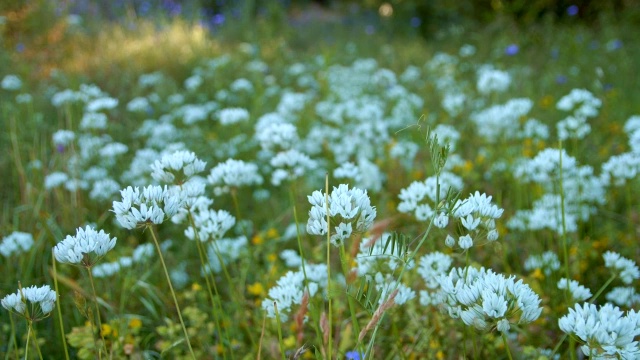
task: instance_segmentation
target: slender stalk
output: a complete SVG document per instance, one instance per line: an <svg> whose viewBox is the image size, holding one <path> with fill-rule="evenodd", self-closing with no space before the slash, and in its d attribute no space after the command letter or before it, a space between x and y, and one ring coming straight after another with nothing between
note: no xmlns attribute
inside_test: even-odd
<svg viewBox="0 0 640 360"><path fill-rule="evenodd" d="M349 309L351 317L352 324L355 334L360 334L360 329L356 314L354 300L349 291L349 284L347 284L347 297ZM345 280L349 278L348 260L346 257L346 253L344 245L344 242L342 242L340 248L340 258L342 267L343 275L345 276ZM358 339L356 346L360 353L364 353L364 348L362 342Z"/></svg>
<svg viewBox="0 0 640 360"><path fill-rule="evenodd" d="M279 312L277 306L277 302L274 301L273 303L276 317L277 327L278 336L282 359L286 360L285 346L284 345L282 334L281 324Z"/></svg>
<svg viewBox="0 0 640 360"><path fill-rule="evenodd" d="M591 303L593 303L602 293L613 281L617 276L616 274L613 274L601 287L596 293L589 301Z"/></svg>
<svg viewBox="0 0 640 360"><path fill-rule="evenodd" d="M294 223L296 227L296 230L298 246L301 259L302 259L301 264L302 269L305 282L305 287L308 291L308 285L306 269L305 263L305 259L301 243L301 237L300 230L298 225L298 221L296 205L295 198L295 191L292 183L290 190L290 194L293 211L294 219Z"/></svg>
<svg viewBox="0 0 640 360"><path fill-rule="evenodd" d="M332 307L331 284L331 273L330 252L331 248L330 223L329 200L329 186L328 173L325 177L325 208L327 219L327 278L328 300L328 342L327 346L328 350L328 356L331 360L332 352Z"/></svg>
<svg viewBox="0 0 640 360"><path fill-rule="evenodd" d="M233 187L230 191L232 198L236 215L238 221L241 220L241 216L238 199L237 196L237 188Z"/></svg>
<svg viewBox="0 0 640 360"><path fill-rule="evenodd" d="M502 337L509 360L513 360L513 358L510 349L507 339L506 335L503 331L502 333Z"/></svg>
<svg viewBox="0 0 640 360"><path fill-rule="evenodd" d="M106 342L103 335L102 330L102 326L99 307L93 278L91 269L91 265L86 267L88 274L92 289L94 303L96 311L96 315L98 326L98 330L100 337L102 341L102 346L99 348L95 348L98 352L99 358L101 358L102 347L107 355L108 352L106 346Z"/></svg>
<svg viewBox="0 0 640 360"><path fill-rule="evenodd" d="M16 359L20 358L19 357L17 343L15 335L15 325L12 314L10 311L9 315L11 326L11 340L14 346L15 358ZM7 351L5 358L6 359L10 358L9 357L9 351Z"/></svg>
<svg viewBox="0 0 640 360"><path fill-rule="evenodd" d="M33 328L31 332L33 337L36 348L37 354L38 352L39 358L40 360L44 360L43 359L42 353L37 340L37 336L35 328ZM29 325L32 326L32 324Z"/></svg>
<svg viewBox="0 0 640 360"><path fill-rule="evenodd" d="M52 252L53 273L54 289L56 293L57 298L56 305L58 316L60 331L66 360L70 359L66 340L63 320L59 298L59 294L57 278L57 274L56 261L55 257Z"/></svg>
<svg viewBox="0 0 640 360"><path fill-rule="evenodd" d="M569 263L568 246L567 232L566 231L565 198L563 182L563 169L562 146L562 142L560 139L559 144L559 185L561 214L562 228L563 255L564 259L565 275L569 282L571 278ZM570 356L571 360L575 360L575 339L570 336ZM565 287L565 298L568 303L570 296L569 285Z"/></svg>
<svg viewBox="0 0 640 360"><path fill-rule="evenodd" d="M191 356L195 360L196 358L195 354L192 348L190 340L185 324L183 320L178 302L172 284L162 253L161 249L154 230L151 225L147 225L150 231L160 259L162 267L164 271L176 309L179 318L185 337Z"/></svg>
<svg viewBox="0 0 640 360"><path fill-rule="evenodd" d="M28 328L27 339L25 347L25 355L24 359L27 360L28 358L29 346L31 335L32 326L32 322L31 320L27 320L28 324Z"/></svg>
<svg viewBox="0 0 640 360"><path fill-rule="evenodd" d="M212 291L212 284L218 300L220 297L213 274L205 274L205 280L212 307L212 312L218 333L220 339L223 337L221 323L219 317L219 313L225 314L220 303L214 299ZM203 268L206 269L207 262L205 262L205 254L201 240L192 214L190 209L188 209L188 217L191 225L194 230L195 240L199 256L200 262ZM229 344L230 344L230 339L227 331L224 331L225 335ZM223 352L223 358L226 359L226 352ZM217 311L218 307L221 311ZM211 277L211 280L208 278Z"/></svg>

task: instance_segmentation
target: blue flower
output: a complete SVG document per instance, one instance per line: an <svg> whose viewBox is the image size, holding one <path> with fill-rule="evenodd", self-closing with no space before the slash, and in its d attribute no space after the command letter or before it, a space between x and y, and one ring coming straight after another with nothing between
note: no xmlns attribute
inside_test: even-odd
<svg viewBox="0 0 640 360"><path fill-rule="evenodd" d="M516 44L511 44L505 48L505 54L509 56L513 56L517 54L519 51L519 46Z"/></svg>
<svg viewBox="0 0 640 360"><path fill-rule="evenodd" d="M345 355L345 359L348 360L360 360L364 358L364 354L358 352L358 351L352 350L354 351L348 351Z"/></svg>
<svg viewBox="0 0 640 360"><path fill-rule="evenodd" d="M574 16L578 14L579 10L578 6L576 5L572 5L568 7L566 11L569 16Z"/></svg>

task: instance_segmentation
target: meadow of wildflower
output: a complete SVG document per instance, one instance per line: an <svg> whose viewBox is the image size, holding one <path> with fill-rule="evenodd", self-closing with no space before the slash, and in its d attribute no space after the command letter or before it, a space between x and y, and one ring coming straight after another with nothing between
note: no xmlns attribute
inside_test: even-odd
<svg viewBox="0 0 640 360"><path fill-rule="evenodd" d="M489 23L443 24L426 37L418 31L421 19L409 16L405 24L394 19L392 1L370 12L352 7L268 7L249 17L213 11L204 19L186 15L190 2L163 1L159 9L144 1L100 6L84 0L53 8L48 1L36 1L0 12L0 86L2 205L0 220L0 356L7 359L640 359L639 267L640 213L640 47L638 23L613 12L603 12L591 23L580 22L578 6L568 6L562 21L546 18L524 27L509 17L497 17Z"/></svg>

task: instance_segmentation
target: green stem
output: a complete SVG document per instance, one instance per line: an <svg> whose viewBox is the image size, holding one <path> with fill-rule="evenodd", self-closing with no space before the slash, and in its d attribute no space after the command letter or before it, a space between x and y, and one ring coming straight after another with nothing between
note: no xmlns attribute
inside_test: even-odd
<svg viewBox="0 0 640 360"><path fill-rule="evenodd" d="M37 336L35 328L32 329L32 334L36 348L40 360L44 360L43 359L42 353L37 340Z"/></svg>
<svg viewBox="0 0 640 360"><path fill-rule="evenodd" d="M239 221L241 220L241 216L238 199L237 198L237 190L234 186L230 191L236 214L237 220Z"/></svg>
<svg viewBox="0 0 640 360"><path fill-rule="evenodd" d="M590 303L594 303L594 302L602 293L613 281L617 276L616 274L613 274L603 285L589 301Z"/></svg>
<svg viewBox="0 0 640 360"><path fill-rule="evenodd" d="M354 300L351 295L349 291L350 287L348 283L346 288L348 304L351 317L352 325L356 336L358 336L358 340L356 344L358 348L359 353L364 353L364 349L363 345L359 340L360 329L355 308ZM343 272L345 279L349 278L348 260L346 257L346 253L344 245L344 242L342 242L340 248L340 258Z"/></svg>
<svg viewBox="0 0 640 360"><path fill-rule="evenodd" d="M327 277L328 311L328 342L327 346L328 350L327 354L330 360L332 356L332 306L331 283L331 271L330 254L331 246L330 223L329 200L329 186L328 173L325 177L325 206L327 226Z"/></svg>
<svg viewBox="0 0 640 360"><path fill-rule="evenodd" d="M214 276L210 270L208 273L206 271L204 276L212 308L212 312L220 340L223 337L221 323L218 315L221 313L225 314L221 304L214 299L220 299ZM196 245L198 252L200 261L203 269L207 269L207 264L205 260L204 250L195 223L191 210L188 210L188 217L191 225L194 231ZM230 338L227 331L225 329L224 333L227 339L227 341L230 345ZM217 298L214 298L212 291L212 283ZM223 358L226 359L226 350L223 354ZM220 312L216 310L219 308ZM209 277L211 277L211 282L209 278Z"/></svg>
<svg viewBox="0 0 640 360"><path fill-rule="evenodd" d="M19 356L17 343L15 335L16 334L15 329L15 325L12 314L10 311L9 315L11 326L11 340L14 346L15 358L15 359L19 359ZM5 358L6 359L10 358L9 357L9 351L7 351Z"/></svg>
<svg viewBox="0 0 640 360"><path fill-rule="evenodd" d="M274 301L273 304L275 312L277 325L277 329L279 344L281 352L282 360L286 360L285 346L284 345L282 334L281 324L279 312L277 306L277 302Z"/></svg>
<svg viewBox="0 0 640 360"><path fill-rule="evenodd" d="M567 231L566 233L565 196L563 182L563 169L562 146L562 142L560 139L559 144L559 185L561 214L562 228L562 234L563 252L566 281L571 281L571 277L569 263L568 244ZM571 360L575 360L575 354L574 350L575 346L575 339L570 336L570 356ZM568 302L570 298L570 290L567 283L565 290L565 300Z"/></svg>
<svg viewBox="0 0 640 360"><path fill-rule="evenodd" d="M509 360L513 360L513 358L510 349L507 339L506 335L503 331L502 333L502 337Z"/></svg>
<svg viewBox="0 0 640 360"><path fill-rule="evenodd" d="M98 352L99 358L101 358L102 347L105 351L105 356L108 352L106 346L106 342L103 335L102 330L102 326L99 307L93 278L91 270L91 265L86 267L89 277L90 283L92 288L94 304L95 305L97 322L98 324L98 332L102 341L102 346L99 348L95 348Z"/></svg>
<svg viewBox="0 0 640 360"><path fill-rule="evenodd" d="M176 309L179 318L185 337L191 356L195 360L196 358L195 354L192 348L188 333L184 322L181 313L177 298L174 291L171 281L162 253L161 249L153 228L151 225L147 225L150 231L160 259L162 267L164 271Z"/></svg>
<svg viewBox="0 0 640 360"><path fill-rule="evenodd" d="M59 292L58 288L57 275L56 261L52 251L53 273L54 289L56 293L57 298L56 305L58 316L59 324L64 351L66 360L70 359L66 340L64 327L63 320L59 298Z"/></svg>
<svg viewBox="0 0 640 360"><path fill-rule="evenodd" d="M32 322L31 320L27 320L28 322L28 330L27 339L25 347L25 355L24 359L27 360L28 358L29 346L31 335L32 326Z"/></svg>

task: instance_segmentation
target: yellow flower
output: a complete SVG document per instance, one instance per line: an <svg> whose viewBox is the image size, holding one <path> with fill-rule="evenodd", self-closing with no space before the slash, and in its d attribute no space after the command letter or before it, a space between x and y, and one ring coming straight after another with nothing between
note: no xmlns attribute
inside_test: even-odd
<svg viewBox="0 0 640 360"><path fill-rule="evenodd" d="M101 335L104 337L108 337L108 336L113 334L114 337L118 336L117 335L117 330L112 328L109 324L102 324L101 329Z"/></svg>
<svg viewBox="0 0 640 360"><path fill-rule="evenodd" d="M544 109L547 109L553 105L553 97L550 95L545 95L540 101L540 107Z"/></svg>
<svg viewBox="0 0 640 360"><path fill-rule="evenodd" d="M202 290L202 286L201 285L197 283L193 283L191 288L193 292L194 291L198 291Z"/></svg>
<svg viewBox="0 0 640 360"><path fill-rule="evenodd" d="M267 256L268 261L271 262L275 262L277 259L277 255L272 253Z"/></svg>
<svg viewBox="0 0 640 360"><path fill-rule="evenodd" d="M128 326L129 328L136 329L140 328L142 325L142 323L140 319L137 318L133 318L129 321Z"/></svg>
<svg viewBox="0 0 640 360"><path fill-rule="evenodd" d="M264 296L265 292L265 289L261 282L254 282L256 283L247 286L247 290L249 294L256 296Z"/></svg>
<svg viewBox="0 0 640 360"><path fill-rule="evenodd" d="M290 348L295 347L296 343L296 340L294 336L292 335L283 340L284 345L286 348Z"/></svg>
<svg viewBox="0 0 640 360"><path fill-rule="evenodd" d="M260 245L264 243L264 239L261 234L256 234L252 239L251 241L253 245Z"/></svg>
<svg viewBox="0 0 640 360"><path fill-rule="evenodd" d="M536 279L543 280L545 276L544 275L540 268L536 268L532 274L531 276Z"/></svg>
<svg viewBox="0 0 640 360"><path fill-rule="evenodd" d="M277 229L273 228L269 228L266 234L267 238L273 239L279 237L279 233L278 233Z"/></svg>

